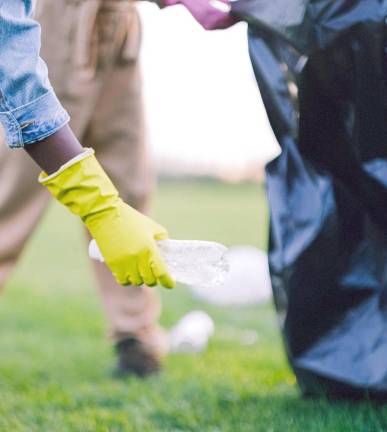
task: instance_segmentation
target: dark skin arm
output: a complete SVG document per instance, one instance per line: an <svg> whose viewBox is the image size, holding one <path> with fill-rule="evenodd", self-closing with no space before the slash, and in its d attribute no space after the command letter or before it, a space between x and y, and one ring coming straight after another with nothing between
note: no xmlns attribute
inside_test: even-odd
<svg viewBox="0 0 387 432"><path fill-rule="evenodd" d="M51 174L55 172L64 164L84 151L68 124L54 134L43 140L26 146L25 150L29 155L47 174Z"/></svg>

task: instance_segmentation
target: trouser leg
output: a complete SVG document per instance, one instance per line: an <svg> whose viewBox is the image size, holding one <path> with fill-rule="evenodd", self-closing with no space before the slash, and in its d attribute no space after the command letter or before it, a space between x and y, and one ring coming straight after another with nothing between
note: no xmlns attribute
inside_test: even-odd
<svg viewBox="0 0 387 432"><path fill-rule="evenodd" d="M37 181L39 169L23 150L11 150L7 148L3 138L3 134L0 135L0 290L14 268L26 242L33 232L49 202L49 194ZM50 74L58 89L59 95L66 93L67 85L67 79L70 74L72 52L68 44L68 33L77 14L75 6L66 3L60 4L60 0L50 3L40 0L40 18L44 27L42 51L50 67ZM87 105L77 104L78 110L71 110L75 117L73 126L79 136L84 129L91 112L92 98L85 98ZM83 91L95 92L95 83L89 80L88 86L83 86ZM68 106L76 105L72 94L68 99L72 101ZM51 36L55 34L55 39Z"/></svg>
<svg viewBox="0 0 387 432"><path fill-rule="evenodd" d="M4 285L14 267L21 253L26 242L34 230L47 206L49 199L49 194L37 181L39 169L23 150L8 150L1 133L0 142L0 288ZM40 10L46 10L45 22L51 23L43 34L43 51L49 52L50 75L57 77L57 83L60 88L63 81L59 75L67 74L69 62L64 60L70 50L64 49L64 43L58 47L58 41L67 40L65 36L70 29L69 20L70 7L60 8L59 2L47 2L39 0ZM55 7L58 14L57 26L53 22L53 11ZM64 19L60 20L61 12ZM46 7L51 4L51 8Z"/></svg>
<svg viewBox="0 0 387 432"><path fill-rule="evenodd" d="M49 1L40 0L42 5L40 18L44 36L42 54L49 66L52 83L61 101L72 117L71 124L82 144L95 148L97 157L112 179L124 200L141 211L146 211L153 181L146 144L140 73L138 61L139 37L139 24L137 12L128 2L107 1L101 9L99 1L71 2L64 0ZM110 329L109 334L115 342L132 336L162 352L165 346L163 333L157 325L160 310L160 306L155 290L144 287L120 287L104 264L94 263L100 294Z"/></svg>
<svg viewBox="0 0 387 432"><path fill-rule="evenodd" d="M2 288L14 268L26 242L32 233L48 204L49 195L45 189L39 184L37 180L39 169L23 150L9 150L4 142L0 139L0 289Z"/></svg>
<svg viewBox="0 0 387 432"><path fill-rule="evenodd" d="M120 46L119 53L110 71L106 76L85 137L84 144L94 148L99 159L118 189L122 198L130 205L143 212L148 210L149 200L153 185L153 178L146 137L140 70L135 42L127 39L122 49L128 57L122 58ZM123 287L117 284L105 265L94 263L102 301L109 324L111 337L116 341L129 337L133 337L150 346L157 352L162 353L166 352L166 339L164 333L157 324L160 312L160 304L155 290L147 287ZM126 27L129 22L134 31L126 34L127 38L138 37L136 28L139 24L137 13L132 6L128 15L121 16L118 11L117 23L114 18L114 2L111 2L113 9L102 12L101 20L105 20L105 27L113 24L117 29L121 23ZM129 43L129 49L124 49Z"/></svg>

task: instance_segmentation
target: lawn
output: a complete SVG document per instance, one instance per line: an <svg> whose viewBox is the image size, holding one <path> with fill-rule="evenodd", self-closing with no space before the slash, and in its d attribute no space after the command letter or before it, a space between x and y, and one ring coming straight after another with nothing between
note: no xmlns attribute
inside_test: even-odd
<svg viewBox="0 0 387 432"><path fill-rule="evenodd" d="M324 400L301 400L293 375L287 366L271 305L243 308L214 308L196 301L185 287L180 286L172 292L161 291L164 305L162 323L168 328L190 309L199 308L210 312L216 323L216 333L207 351L200 355L172 355L167 359L164 373L142 381L132 377L122 381L110 378L114 359L111 347L105 336L105 326L79 225L73 217L55 205L50 210L28 247L21 263L7 287L0 305L0 432L119 431L172 431L288 432L352 431L367 432L387 431L387 409L375 407L370 404L331 403ZM247 243L264 248L267 241L267 218L263 188L253 184L228 185L210 181L162 181L154 203L154 210L158 220L169 228L172 237L216 240L229 245ZM251 330L258 332L258 340L246 345L245 333Z"/></svg>

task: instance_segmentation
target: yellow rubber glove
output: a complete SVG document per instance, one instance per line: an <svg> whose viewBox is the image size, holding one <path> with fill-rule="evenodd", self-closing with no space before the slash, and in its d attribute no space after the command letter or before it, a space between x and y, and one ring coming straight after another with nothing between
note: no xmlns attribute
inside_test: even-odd
<svg viewBox="0 0 387 432"><path fill-rule="evenodd" d="M173 288L175 283L168 273L166 266L155 241L167 238L168 234L164 228L126 204L120 199L116 189L96 159L92 149L87 149L83 153L62 166L57 172L49 176L43 172L39 178L40 183L46 186L54 197L81 218L96 241L108 266L120 285L140 285L144 283L152 287L158 283L167 288Z"/></svg>

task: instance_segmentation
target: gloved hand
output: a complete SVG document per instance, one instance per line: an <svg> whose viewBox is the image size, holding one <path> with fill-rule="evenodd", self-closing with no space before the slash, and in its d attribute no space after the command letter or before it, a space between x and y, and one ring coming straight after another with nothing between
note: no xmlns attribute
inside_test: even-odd
<svg viewBox="0 0 387 432"><path fill-rule="evenodd" d="M48 188L52 195L75 214L80 216L98 245L107 264L120 285L140 285L144 283L152 287L158 283L167 288L173 288L175 284L168 272L159 251L155 240L165 239L168 235L165 229L149 218L136 211L121 200L116 189L96 159L92 149L87 149L81 154L64 165L55 173L49 176L42 172L38 180Z"/></svg>
<svg viewBox="0 0 387 432"><path fill-rule="evenodd" d="M230 14L230 0L164 0L165 6L170 6L178 4L181 4L185 6L199 23L207 30L224 29L229 27L236 23L238 20Z"/></svg>

